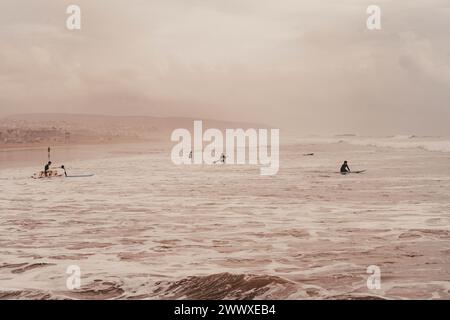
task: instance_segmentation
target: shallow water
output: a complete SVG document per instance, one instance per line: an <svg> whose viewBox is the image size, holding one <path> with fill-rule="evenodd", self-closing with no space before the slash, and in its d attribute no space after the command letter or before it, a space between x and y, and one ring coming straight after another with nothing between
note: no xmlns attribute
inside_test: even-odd
<svg viewBox="0 0 450 320"><path fill-rule="evenodd" d="M94 159L76 160L65 164L71 174L96 173L89 178L34 180L27 177L41 168L31 167L5 169L0 172L0 298L150 298L246 299L259 298L291 299L421 298L450 298L450 168L448 155L416 149L394 149L369 146L318 143L286 146L281 151L281 168L277 176L259 176L259 167L226 165L206 166L174 166L167 151L137 152L136 148L104 154ZM366 286L368 265L378 265L381 270L381 289L369 290ZM75 264L81 268L81 289L68 290L66 268ZM369 169L365 174L344 176L335 173L343 159L348 159L352 169ZM314 157L302 157L306 152L315 152Z"/></svg>

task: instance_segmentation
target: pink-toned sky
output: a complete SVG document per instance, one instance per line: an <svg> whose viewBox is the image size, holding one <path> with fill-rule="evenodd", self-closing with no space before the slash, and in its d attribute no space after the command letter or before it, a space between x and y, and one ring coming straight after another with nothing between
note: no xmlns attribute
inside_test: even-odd
<svg viewBox="0 0 450 320"><path fill-rule="evenodd" d="M303 133L345 133L391 134L402 133L433 134L450 134L450 0L340 0L79 0L75 1L35 0L0 0L0 116L19 113L59 112L132 115L176 116L262 122L282 127L292 127ZM366 27L366 9L369 4L378 4L382 10L382 31L369 31ZM66 30L66 9L69 4L78 4L82 11L82 29L77 31Z"/></svg>

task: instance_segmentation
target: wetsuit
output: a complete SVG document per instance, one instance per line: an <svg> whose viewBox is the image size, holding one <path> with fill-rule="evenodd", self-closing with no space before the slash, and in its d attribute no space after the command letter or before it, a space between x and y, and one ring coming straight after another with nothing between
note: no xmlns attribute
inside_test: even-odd
<svg viewBox="0 0 450 320"><path fill-rule="evenodd" d="M340 171L341 173L345 173L350 172L350 169L347 163L345 163L341 166Z"/></svg>
<svg viewBox="0 0 450 320"><path fill-rule="evenodd" d="M45 177L46 175L47 177L47 171L48 173L49 167L50 165L47 163L44 168Z"/></svg>

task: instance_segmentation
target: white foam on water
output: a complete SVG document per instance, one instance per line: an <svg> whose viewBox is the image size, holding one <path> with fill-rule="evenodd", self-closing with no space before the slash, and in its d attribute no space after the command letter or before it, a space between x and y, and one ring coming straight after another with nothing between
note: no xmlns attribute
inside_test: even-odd
<svg viewBox="0 0 450 320"><path fill-rule="evenodd" d="M8 179L0 181L0 293L8 291L7 298L17 294L21 297L122 298L138 296L142 298L159 297L155 289L195 276L193 283L231 285L231 297L241 289L232 287L235 277L221 274L263 276L251 282L238 282L243 290L258 290L257 298L277 297L326 298L358 290L359 294L366 294L366 267L372 264L380 265L389 288L404 288L384 293L387 297L449 297L447 292L431 282L445 279L449 263L443 260L449 253L449 227L450 179L442 179L450 174L447 160L432 153L426 155L394 149L380 153L350 144L345 152L356 155L359 162L371 168L366 174L345 176L333 174L342 156L339 146L312 145L292 146L282 152L280 173L271 177L260 177L258 167L245 165L195 166L175 166L165 152L100 159L74 161L66 164L69 173L95 173L94 177L74 179L61 178L38 180L28 178L37 168L33 167L1 170L1 176ZM66 267L74 264L81 266L83 291L79 294L66 290ZM301 157L307 147L335 151L320 152L315 157ZM181 282L183 297L195 296L193 292ZM435 264L432 271L426 265L431 259ZM414 284L421 282L421 286L414 292ZM168 295L178 290L165 289ZM423 170L424 160L428 170Z"/></svg>
<svg viewBox="0 0 450 320"><path fill-rule="evenodd" d="M405 149L416 148L434 152L450 152L450 140L442 138L422 138L411 135L412 136L405 135L393 136L395 137L385 138L348 138L340 139L340 141L345 142L356 145L371 146L379 147L400 148Z"/></svg>

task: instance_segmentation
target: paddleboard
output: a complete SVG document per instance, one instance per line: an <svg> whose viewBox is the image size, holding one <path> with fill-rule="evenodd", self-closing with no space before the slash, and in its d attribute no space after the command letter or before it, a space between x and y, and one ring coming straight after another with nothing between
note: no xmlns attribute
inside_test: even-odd
<svg viewBox="0 0 450 320"><path fill-rule="evenodd" d="M70 178L86 177L91 177L95 175L93 174L86 174L84 175L69 175L65 177Z"/></svg>
<svg viewBox="0 0 450 320"><path fill-rule="evenodd" d="M32 175L31 178L36 179L54 178L57 177L77 178L86 177L90 177L94 176L94 174L74 175L70 175L64 176L66 175L62 172L57 170L48 170L46 176L44 171L39 172Z"/></svg>

